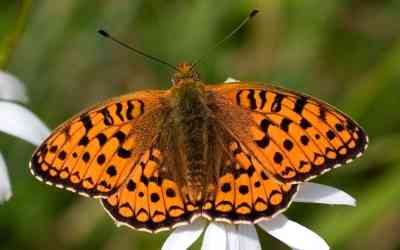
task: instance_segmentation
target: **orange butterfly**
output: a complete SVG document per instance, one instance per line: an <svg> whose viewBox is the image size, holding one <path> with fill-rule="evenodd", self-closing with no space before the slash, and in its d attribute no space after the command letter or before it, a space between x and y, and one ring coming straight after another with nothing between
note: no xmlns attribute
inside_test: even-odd
<svg viewBox="0 0 400 250"><path fill-rule="evenodd" d="M116 98L82 112L57 128L36 151L31 162L31 172L41 181L87 196L99 198L110 215L118 221L137 229L154 232L180 225L201 216L211 219L236 223L255 222L273 216L287 208L297 191L297 184L311 179L360 156L367 146L368 139L362 128L346 115L320 100L281 88L241 82L213 86L203 84L190 64L180 64L174 77L172 88L166 91L141 91Z"/></svg>
<svg viewBox="0 0 400 250"><path fill-rule="evenodd" d="M290 204L298 190L298 184L311 179L360 156L367 147L368 137L359 125L346 115L329 105L315 98L281 88L248 82L240 82L217 85L204 85L191 64L179 64L172 81L173 86L167 91L148 90L136 92L110 100L80 113L57 128L34 153L30 165L32 174L41 181L87 196L99 198L107 211L118 222L142 231L157 232L170 229L190 222L200 216L213 220L234 223L254 223L271 217L285 210Z"/></svg>

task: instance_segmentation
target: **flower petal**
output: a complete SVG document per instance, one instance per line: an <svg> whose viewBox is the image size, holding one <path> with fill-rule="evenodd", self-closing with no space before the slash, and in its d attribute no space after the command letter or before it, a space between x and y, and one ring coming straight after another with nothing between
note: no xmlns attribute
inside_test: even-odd
<svg viewBox="0 0 400 250"><path fill-rule="evenodd" d="M12 195L10 182L6 165L5 161L1 153L0 154L0 203L1 203L8 200L11 196Z"/></svg>
<svg viewBox="0 0 400 250"><path fill-rule="evenodd" d="M225 83L237 82L240 81L231 77L228 77L225 81Z"/></svg>
<svg viewBox="0 0 400 250"><path fill-rule="evenodd" d="M227 247L227 231L222 223L215 222L211 222L207 228L205 232L201 250L209 250L222 249L226 249Z"/></svg>
<svg viewBox="0 0 400 250"><path fill-rule="evenodd" d="M295 222L288 219L283 215L279 214L270 221L263 221L258 224L261 228L270 234L274 237L280 240L292 248L302 250L328 250L329 247L325 241L319 236L315 233L301 225Z"/></svg>
<svg viewBox="0 0 400 250"><path fill-rule="evenodd" d="M7 133L25 140L33 144L38 145L50 132L48 128L30 111L22 106L17 104L8 102L0 101L0 114L2 118L0 125L0 131Z"/></svg>
<svg viewBox="0 0 400 250"><path fill-rule="evenodd" d="M225 228L227 232L227 240L228 246L227 244L226 250L240 250L240 235L236 225L229 224L225 224Z"/></svg>
<svg viewBox="0 0 400 250"><path fill-rule="evenodd" d="M298 193L294 199L294 201L298 202L319 203L335 205L343 205L356 206L356 200L351 196L343 191L340 190L333 187L328 186L314 183L305 182L300 185L300 189Z"/></svg>
<svg viewBox="0 0 400 250"><path fill-rule="evenodd" d="M261 247L259 239L254 225L239 225L238 228L238 232L240 236L239 241L240 245L239 249L242 250L261 250Z"/></svg>
<svg viewBox="0 0 400 250"><path fill-rule="evenodd" d="M26 93L25 88L22 82L12 75L3 71L0 71L0 99L7 100L26 102L28 101L28 99Z"/></svg>
<svg viewBox="0 0 400 250"><path fill-rule="evenodd" d="M169 236L165 242L162 247L162 250L185 250L191 246L200 236L204 229L207 223L204 219L197 219L191 224L185 226L179 227L172 232Z"/></svg>

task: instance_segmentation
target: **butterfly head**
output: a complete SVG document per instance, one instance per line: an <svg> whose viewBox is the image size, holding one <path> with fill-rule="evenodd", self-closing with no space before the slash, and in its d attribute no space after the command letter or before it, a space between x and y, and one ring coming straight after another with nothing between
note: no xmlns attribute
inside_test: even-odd
<svg viewBox="0 0 400 250"><path fill-rule="evenodd" d="M177 70L175 74L173 76L172 81L173 85L177 87L188 84L193 83L200 81L198 72L197 71L193 69L193 64L187 63L181 63L176 66Z"/></svg>

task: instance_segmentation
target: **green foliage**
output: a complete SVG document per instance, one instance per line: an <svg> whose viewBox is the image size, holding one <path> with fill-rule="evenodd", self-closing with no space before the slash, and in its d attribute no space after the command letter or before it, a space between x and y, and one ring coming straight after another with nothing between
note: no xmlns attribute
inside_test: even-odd
<svg viewBox="0 0 400 250"><path fill-rule="evenodd" d="M112 1L59 1L44 0L33 2L31 14L27 20L25 30L14 51L8 69L26 83L31 101L28 106L52 128L89 105L110 97L141 89L169 88L171 72L166 68L138 56L98 36L95 32L102 27L122 40L173 64L196 59L232 29L255 7L262 12L243 30L216 51L199 67L202 79L207 83L222 82L229 76L239 79L266 82L277 82L284 86L319 97L337 106L356 119L370 135L372 145L363 158L348 166L321 177L317 181L346 190L358 199L357 208L331 207L308 204L293 204L287 213L291 218L311 228L325 238L333 249L399 249L400 209L400 164L400 118L398 112L400 84L400 1L319 1L315 0L247 1L210 0L170 1L153 0L149 1L128 0ZM34 147L2 134L0 138L0 148L7 158L14 191L14 198L0 207L0 249L158 249L168 234L149 235L124 228L116 228L98 203L39 183L29 174L27 164ZM0 1L0 46L21 25L18 20L21 1ZM262 232L261 237L265 249L289 249Z"/></svg>

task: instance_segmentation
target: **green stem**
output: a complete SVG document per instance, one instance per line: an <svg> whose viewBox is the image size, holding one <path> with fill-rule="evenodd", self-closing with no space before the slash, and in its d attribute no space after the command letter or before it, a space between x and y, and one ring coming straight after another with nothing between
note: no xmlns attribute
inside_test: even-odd
<svg viewBox="0 0 400 250"><path fill-rule="evenodd" d="M32 0L22 0L17 19L14 28L8 33L0 44L0 69L4 69L10 61L11 55L19 40L22 34L27 22L28 15L31 9L32 4Z"/></svg>

